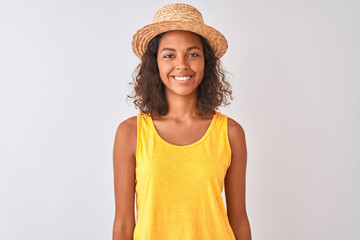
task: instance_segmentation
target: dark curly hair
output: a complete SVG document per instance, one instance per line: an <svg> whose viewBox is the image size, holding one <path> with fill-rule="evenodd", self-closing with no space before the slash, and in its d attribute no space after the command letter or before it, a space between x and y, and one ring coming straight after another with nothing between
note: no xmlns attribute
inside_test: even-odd
<svg viewBox="0 0 360 240"><path fill-rule="evenodd" d="M160 77L157 61L157 54L160 40L164 33L161 33L153 38L148 44L147 48L142 57L141 63L137 66L133 74L133 82L128 83L135 86L133 89L135 92L133 96L126 95L129 98L135 98L133 102L140 111L149 115L154 115L158 117L165 115L168 111L168 104L165 95L165 86ZM229 105L228 98L233 100L231 86L225 79L225 74L219 59L215 57L213 50L205 38L197 34L199 36L203 47L205 61L204 74L203 78L197 89L197 94L196 113L200 116L207 115L209 112L215 114L215 110L220 106L224 106Z"/></svg>

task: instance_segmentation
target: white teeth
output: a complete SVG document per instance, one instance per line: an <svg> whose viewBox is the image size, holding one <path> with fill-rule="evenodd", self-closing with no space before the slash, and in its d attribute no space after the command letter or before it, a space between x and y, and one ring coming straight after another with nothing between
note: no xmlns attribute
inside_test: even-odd
<svg viewBox="0 0 360 240"><path fill-rule="evenodd" d="M177 80L181 80L182 81L187 80L191 77L189 76L187 77L173 77Z"/></svg>

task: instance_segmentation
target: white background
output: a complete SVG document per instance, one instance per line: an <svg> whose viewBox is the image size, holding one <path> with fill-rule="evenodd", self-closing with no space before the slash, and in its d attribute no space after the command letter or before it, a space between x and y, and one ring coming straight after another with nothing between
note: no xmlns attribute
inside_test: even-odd
<svg viewBox="0 0 360 240"><path fill-rule="evenodd" d="M88 240L111 239L114 208L112 154L115 131L120 122L139 113L130 100L126 101L126 95L131 93L131 75L139 61L131 51L131 39L136 30L151 22L155 11L171 1L56 0L52 1L0 0L0 111L0 240L26 239L43 240L84 239ZM222 61L233 87L234 100L230 106L218 109L242 125L246 134L248 153L246 204L253 237L260 240L360 239L359 139L360 135L359 93L360 85L360 2L347 0L321 0L204 1L187 1L202 12L205 23L221 31L229 41L229 48Z"/></svg>

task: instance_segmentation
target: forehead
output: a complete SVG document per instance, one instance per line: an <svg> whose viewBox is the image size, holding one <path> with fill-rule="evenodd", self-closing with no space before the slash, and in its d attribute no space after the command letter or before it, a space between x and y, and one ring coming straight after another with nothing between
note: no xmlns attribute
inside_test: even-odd
<svg viewBox="0 0 360 240"><path fill-rule="evenodd" d="M164 33L164 34L161 38L159 44L159 46L169 45L173 45L173 47L177 46L186 45L195 45L201 47L202 47L201 41L199 36L192 32L186 31L181 31L175 30L177 31L172 31Z"/></svg>

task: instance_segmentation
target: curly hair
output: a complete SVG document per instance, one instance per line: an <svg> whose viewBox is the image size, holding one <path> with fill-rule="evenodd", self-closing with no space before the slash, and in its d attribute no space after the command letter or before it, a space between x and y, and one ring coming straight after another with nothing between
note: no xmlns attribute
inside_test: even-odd
<svg viewBox="0 0 360 240"><path fill-rule="evenodd" d="M135 92L133 96L126 95L129 98L134 98L133 102L140 111L149 115L154 115L158 117L165 115L168 111L168 104L165 95L165 86L160 77L157 61L157 54L160 40L164 33L161 33L153 38L148 44L145 52L142 57L141 62L136 68L133 74L133 82L128 83L135 86L133 89ZM211 113L215 114L215 110L220 106L224 106L229 105L228 98L233 100L231 86L225 79L225 74L219 59L215 57L213 50L205 38L197 34L200 38L204 53L205 62L203 78L197 89L196 115L202 116Z"/></svg>

